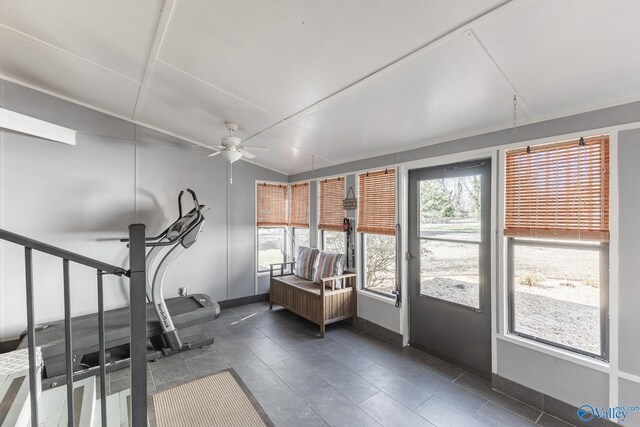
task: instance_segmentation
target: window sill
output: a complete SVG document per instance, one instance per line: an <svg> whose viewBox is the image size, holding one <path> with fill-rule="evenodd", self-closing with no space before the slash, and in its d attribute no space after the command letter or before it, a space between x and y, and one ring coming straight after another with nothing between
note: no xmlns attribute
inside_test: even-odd
<svg viewBox="0 0 640 427"><path fill-rule="evenodd" d="M498 334L497 338L503 341L523 347L554 357L600 371L601 372L609 373L610 367L609 363L586 356L539 342L530 340L526 338L511 334Z"/></svg>
<svg viewBox="0 0 640 427"><path fill-rule="evenodd" d="M358 292L359 295L368 297L369 298L378 300L395 306L395 297L392 295L387 296L361 288Z"/></svg>

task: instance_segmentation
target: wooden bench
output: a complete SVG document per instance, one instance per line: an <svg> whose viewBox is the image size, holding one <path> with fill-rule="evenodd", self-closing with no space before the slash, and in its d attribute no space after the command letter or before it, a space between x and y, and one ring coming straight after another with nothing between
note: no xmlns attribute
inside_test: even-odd
<svg viewBox="0 0 640 427"><path fill-rule="evenodd" d="M304 279L285 271L294 269L295 262L271 264L270 271L270 308L272 309L274 303L282 306L296 314L307 319L320 326L320 336L324 338L326 325L335 322L351 318L354 326L357 320L357 289L355 273L348 273L338 276L321 279L323 286L309 280ZM343 280L343 285L341 289L336 289L336 281Z"/></svg>

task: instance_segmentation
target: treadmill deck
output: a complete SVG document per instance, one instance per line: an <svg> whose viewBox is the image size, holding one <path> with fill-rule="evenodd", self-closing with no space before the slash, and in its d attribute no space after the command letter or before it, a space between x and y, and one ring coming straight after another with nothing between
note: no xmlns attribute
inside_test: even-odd
<svg viewBox="0 0 640 427"><path fill-rule="evenodd" d="M194 294L183 297L165 299L166 304L175 326L178 330L214 320L218 317L220 310L219 304L204 294ZM35 344L41 347L45 366L49 363L58 362L64 360L65 352L64 332L65 328L64 320L36 325ZM97 313L72 318L72 338L74 356L81 356L99 351L98 318ZM104 316L106 349L129 344L129 307L105 311ZM146 303L147 317L146 334L149 339L161 335L162 331L153 303ZM27 344L26 334L22 339L19 348L26 348Z"/></svg>

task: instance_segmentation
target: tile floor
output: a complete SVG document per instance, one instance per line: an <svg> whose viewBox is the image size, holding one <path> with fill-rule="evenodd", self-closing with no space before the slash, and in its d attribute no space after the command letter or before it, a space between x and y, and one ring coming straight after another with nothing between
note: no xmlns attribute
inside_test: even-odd
<svg viewBox="0 0 640 427"><path fill-rule="evenodd" d="M191 378L197 378L231 367L239 374L276 426L467 426L566 426L570 425L493 390L489 382L448 363L413 348L400 349L355 329L347 323L330 326L324 339L319 339L317 326L280 308L270 311L267 303L258 303L224 310L218 320L182 331L182 339L208 334L215 336L214 345L204 349L197 349L149 363L148 378L149 392L164 389ZM112 393L128 388L128 369L110 373L108 392Z"/></svg>

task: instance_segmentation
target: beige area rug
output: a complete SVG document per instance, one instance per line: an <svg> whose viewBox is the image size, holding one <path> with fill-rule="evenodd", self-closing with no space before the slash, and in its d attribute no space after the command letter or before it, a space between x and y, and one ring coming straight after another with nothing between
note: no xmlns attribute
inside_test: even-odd
<svg viewBox="0 0 640 427"><path fill-rule="evenodd" d="M271 427L273 424L250 392L231 368L218 373L180 385L171 388L153 395L153 405L155 413L155 423L157 427L227 426L232 427L265 426Z"/></svg>

